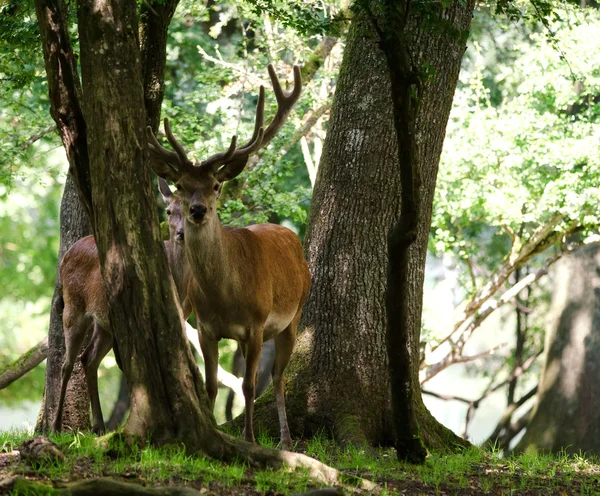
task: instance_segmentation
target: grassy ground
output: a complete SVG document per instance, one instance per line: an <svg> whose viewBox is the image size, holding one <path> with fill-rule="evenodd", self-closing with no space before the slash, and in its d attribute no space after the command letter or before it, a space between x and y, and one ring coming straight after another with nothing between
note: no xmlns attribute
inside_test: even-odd
<svg viewBox="0 0 600 496"><path fill-rule="evenodd" d="M398 463L392 450L379 450L368 452L355 448L339 449L323 435L297 445L297 451L303 452L348 473L370 479L380 485L383 494L442 494L545 495L600 494L600 460L563 454L553 456L525 455L502 459L496 454L473 448L461 454L449 456L432 453L423 466L412 466ZM225 464L203 457L189 456L181 449L173 447L169 448L135 447L131 450L117 449L108 454L99 448L91 434L62 434L50 437L66 455L65 461L48 461L32 466L23 461L17 463L4 460L2 454L18 448L30 435L22 431L0 432L0 480L16 475L48 485L48 489L71 481L104 477L141 484L147 487L162 486L185 486L199 490L204 494L266 494L270 495L302 493L318 487L304 471L256 470L242 464ZM273 440L263 437L258 440L263 445L274 446ZM11 494L24 494L17 486ZM345 487L346 494L353 492L352 488ZM47 492L38 490L27 494Z"/></svg>

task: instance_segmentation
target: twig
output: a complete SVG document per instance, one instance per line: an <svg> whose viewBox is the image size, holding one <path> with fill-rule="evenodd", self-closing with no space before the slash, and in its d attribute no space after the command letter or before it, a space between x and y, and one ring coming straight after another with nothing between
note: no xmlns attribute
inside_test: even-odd
<svg viewBox="0 0 600 496"><path fill-rule="evenodd" d="M19 149L25 150L34 143L54 131L58 131L56 125L48 126L48 127L33 135L20 145Z"/></svg>
<svg viewBox="0 0 600 496"><path fill-rule="evenodd" d="M462 397L451 395L446 395L427 390L421 390L422 394L424 394L446 401L457 401L468 404L470 404L474 401Z"/></svg>
<svg viewBox="0 0 600 496"><path fill-rule="evenodd" d="M502 343L492 348L474 355L467 356L457 355L451 352L448 355L438 362L426 369L424 378L420 380L421 386L443 370L452 365L458 363L466 363L487 356L492 355L499 349L506 346L508 343Z"/></svg>

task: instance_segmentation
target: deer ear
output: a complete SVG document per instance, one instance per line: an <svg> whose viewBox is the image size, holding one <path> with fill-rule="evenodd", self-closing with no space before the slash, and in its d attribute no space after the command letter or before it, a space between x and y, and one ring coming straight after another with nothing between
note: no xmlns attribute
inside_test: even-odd
<svg viewBox="0 0 600 496"><path fill-rule="evenodd" d="M164 161L158 158L154 157L151 152L150 165L155 174L160 178L170 181L174 183L178 181L181 175L181 174L168 164Z"/></svg>
<svg viewBox="0 0 600 496"><path fill-rule="evenodd" d="M167 183L162 177L158 177L158 182L159 190L162 196L163 200L166 204L169 204L173 197L173 194L169 187Z"/></svg>
<svg viewBox="0 0 600 496"><path fill-rule="evenodd" d="M239 175L243 171L247 164L250 157L246 156L238 159L235 159L224 166L218 170L215 174L215 179L220 182L228 181L233 179Z"/></svg>

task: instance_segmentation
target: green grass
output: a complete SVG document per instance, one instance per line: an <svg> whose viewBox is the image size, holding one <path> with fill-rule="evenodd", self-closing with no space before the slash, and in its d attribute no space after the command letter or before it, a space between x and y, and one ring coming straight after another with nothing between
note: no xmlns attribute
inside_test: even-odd
<svg viewBox="0 0 600 496"><path fill-rule="evenodd" d="M372 480L380 486L384 495L405 494L600 494L600 462L597 458L561 453L554 455L523 454L517 457L502 458L496 453L473 448L454 455L431 453L424 465L416 466L399 463L392 449L376 449L351 446L341 449L324 433L297 444L297 450L341 470L350 486L357 475ZM258 470L241 463L226 464L201 456L187 455L182 447L125 446L116 435L108 452L99 447L95 436L84 433L50 435L65 455L65 461L44 461L32 467L23 462L0 470L0 479L7 475L24 475L40 482L58 481L65 482L100 477L111 477L152 486L165 485L186 485L198 489L207 488L213 492L229 494L263 494L267 492L286 494L301 493L320 485L309 478L307 470ZM0 432L0 451L7 452L17 448L30 434L24 430ZM257 437L262 446L276 447L278 443L260 431ZM15 494L23 494L15 489Z"/></svg>

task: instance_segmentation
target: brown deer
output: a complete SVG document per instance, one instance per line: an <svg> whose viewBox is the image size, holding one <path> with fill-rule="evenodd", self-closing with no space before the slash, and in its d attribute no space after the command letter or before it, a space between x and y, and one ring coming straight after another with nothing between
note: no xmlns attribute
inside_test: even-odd
<svg viewBox="0 0 600 496"><path fill-rule="evenodd" d="M65 359L62 369L62 381L58 405L52 429L56 431L61 431L65 394L75 361L90 327L93 325L93 333L89 343L81 357L91 403L93 422L92 430L96 433L104 433L105 427L98 392L98 366L114 344L108 324L108 304L101 274L97 247L93 236L88 236L76 242L64 255L59 270L61 285L61 292L55 303L55 308L62 313L65 342ZM189 274L184 249L184 225L179 198L173 195L166 182L159 178L159 188L166 204L170 234L170 240L165 242L167 257L179 295L180 303L185 299Z"/></svg>
<svg viewBox="0 0 600 496"><path fill-rule="evenodd" d="M233 179L242 172L251 154L267 144L281 128L301 92L300 69L294 65L294 87L288 93L281 88L273 66L269 65L268 70L278 105L276 115L267 128L263 129L264 87L260 86L253 137L245 146L237 149L235 135L227 151L212 156L198 165L189 160L184 149L172 134L168 119L164 120L167 139L175 151L163 148L148 127L149 148L153 159L151 164L156 174L175 183L185 218L185 247L193 278L188 291L188 298L199 321L199 338L205 361L206 389L213 408L217 390L218 343L222 337L239 341L246 359L246 368L242 385L245 401L245 439L254 443L253 416L257 368L263 342L271 338L275 340L276 356L272 371L275 397L279 418L282 448L291 449L292 442L287 422L284 397L283 374L292 353L302 308L310 287L310 275L299 238L290 229L274 224L253 225L245 228L226 228L221 225L216 209L223 182Z"/></svg>

